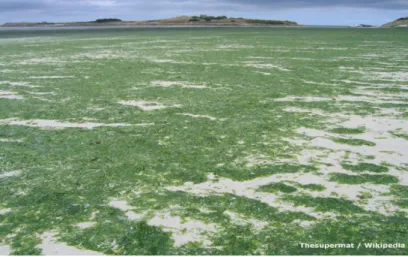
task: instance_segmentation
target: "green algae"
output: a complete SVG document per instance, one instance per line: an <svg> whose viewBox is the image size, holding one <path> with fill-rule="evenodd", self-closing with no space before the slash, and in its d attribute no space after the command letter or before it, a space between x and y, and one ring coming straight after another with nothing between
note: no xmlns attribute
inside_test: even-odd
<svg viewBox="0 0 408 257"><path fill-rule="evenodd" d="M369 174L361 175L350 175L338 173L333 173L335 174L331 174L331 176L330 180L333 181L343 184L360 184L364 183L383 184L389 184L398 183L399 179L395 177L390 175L367 175Z"/></svg>
<svg viewBox="0 0 408 257"><path fill-rule="evenodd" d="M15 70L1 74L1 81L27 82L42 87L30 88L0 84L0 90L15 92L24 97L24 101L0 99L0 118L39 119L79 122L89 122L86 117L102 123L154 123L147 127L99 127L91 130L72 128L58 130L0 124L0 138L24 140L18 143L0 141L0 174L16 170L22 171L19 176L0 179L0 205L12 211L0 215L0 240L11 246L13 254L39 255L37 233L57 231L61 240L72 246L108 254L135 255L174 255L339 254L406 254L406 249L350 249L313 250L300 248L299 242L396 242L407 243L407 216L400 212L387 217L377 212L368 212L351 200L335 197L312 197L307 194L323 192L325 187L316 183L302 184L293 181L279 181L279 174L319 173L318 161L310 165L299 164L295 157L303 148L286 142L282 138L297 138L296 129L303 127L322 129L336 134L351 136L366 133L363 128L354 129L339 127L330 130L326 117L297 112L282 112L283 108L317 109L334 115L343 112L358 115L374 115L377 108L400 108L403 113L407 105L330 101L308 102L274 102L279 98L293 95L331 97L350 94L358 85L332 81L350 79L350 74L338 71L339 66L378 67L377 60L357 60L335 59L344 56L354 57L375 51L390 55L382 61L393 62L393 55L407 48L406 33L394 30L299 29L245 28L165 29L161 30L139 29L51 31L0 31L0 38L29 37L28 41L7 43L0 40L0 69ZM165 188L190 182L197 184L206 182L208 173L241 182L275 175L278 182L253 191L282 196L276 206L291 204L313 208L318 212L335 212L336 218L315 218L312 213L297 211L283 211L264 202L238 194L211 193L204 195L169 191ZM149 226L146 221L155 213L165 211L182 218L217 224L219 230L208 238L214 243L209 247L195 241L176 247L170 233L159 227ZM405 188L397 186L398 179L387 174L350 176L343 174L333 174L330 181L347 184L368 183L390 185L394 204L402 208L407 207ZM118 104L123 100L157 101L165 105L181 104L181 108L170 108L150 112ZM123 211L108 206L110 197L126 199L136 213L148 212L143 221L130 221ZM387 173L389 167L366 163L351 164L344 162L341 168L355 172ZM192 84L206 84L206 89L152 87L150 82L155 81L186 81ZM225 211L241 214L246 220L257 219L268 224L258 232L253 225L240 226L233 223ZM244 66L253 56L271 58L259 62L287 67L291 72ZM345 145L375 147L374 143L362 140L334 138L335 142ZM267 163L249 167L241 160L262 152ZM387 41L389 46L377 44L369 49L358 47L368 38L374 42ZM83 230L74 224L89 221L95 212L95 226ZM188 113L213 116L223 120L186 117L178 113ZM249 45L254 47L218 49L219 44ZM31 76L74 76L66 79L40 79ZM55 95L33 95L26 91L38 93L55 91ZM301 227L299 222L311 222L310 228ZM289 59L298 57L311 58L306 65L304 60ZM402 92L397 82L392 93ZM314 81L321 84L306 84L303 80ZM261 75L258 71L268 72L272 75ZM97 111L90 107L104 107ZM373 79L371 83L384 83ZM396 136L405 137L401 131ZM361 198L369 199L368 193ZM347 50L329 49L339 47Z"/></svg>
<svg viewBox="0 0 408 257"><path fill-rule="evenodd" d="M378 173L384 173L389 171L389 168L384 166L374 164L370 163L359 163L356 165L344 163L342 163L342 167L347 170L349 170L357 172L364 172L366 171Z"/></svg>
<svg viewBox="0 0 408 257"><path fill-rule="evenodd" d="M330 130L329 131L329 132L339 134L360 134L365 132L366 130L366 128L365 127L353 128L348 128L340 127L338 128L334 128Z"/></svg>
<svg viewBox="0 0 408 257"><path fill-rule="evenodd" d="M337 138L333 138L333 141L341 144L345 144L353 146L374 146L377 145L373 142L372 142L365 140L359 139L355 139Z"/></svg>

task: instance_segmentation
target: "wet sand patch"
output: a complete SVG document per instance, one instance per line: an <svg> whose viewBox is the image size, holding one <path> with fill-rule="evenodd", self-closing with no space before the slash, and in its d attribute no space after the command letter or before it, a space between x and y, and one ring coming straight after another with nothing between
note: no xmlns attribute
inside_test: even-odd
<svg viewBox="0 0 408 257"><path fill-rule="evenodd" d="M202 89L207 88L206 85L199 85L184 81L152 81L151 84L152 86L159 87L167 87L178 86L183 88Z"/></svg>
<svg viewBox="0 0 408 257"><path fill-rule="evenodd" d="M191 242L201 243L204 246L209 246L213 243L208 239L210 235L217 232L217 226L212 223L205 223L201 221L188 218L182 218L179 216L174 216L168 213L164 212L155 215L152 219L148 221L148 225L153 226L159 227L163 229L163 231L170 232L175 243L173 244L177 247L184 245Z"/></svg>
<svg viewBox="0 0 408 257"><path fill-rule="evenodd" d="M129 106L133 106L138 108L143 111L147 111L160 110L168 108L180 108L183 106L179 104L171 105L164 105L158 102L152 101L120 101L119 104Z"/></svg>
<svg viewBox="0 0 408 257"><path fill-rule="evenodd" d="M249 67L251 67L261 69L276 69L280 71L284 71L287 72L291 71L291 70L281 66L273 64L267 63L263 63L251 61L249 61L244 63L244 66Z"/></svg>
<svg viewBox="0 0 408 257"><path fill-rule="evenodd" d="M108 59L114 59L127 58L125 59L133 58L133 51L126 51L128 52L109 49L103 49L105 50L93 51L80 53L74 54L76 55L69 56L69 62L76 61L78 62L91 60Z"/></svg>
<svg viewBox="0 0 408 257"><path fill-rule="evenodd" d="M58 58L46 57L42 58L33 58L22 61L19 61L15 63L18 65L58 65L67 63L67 61L62 60Z"/></svg>
<svg viewBox="0 0 408 257"><path fill-rule="evenodd" d="M0 73L6 73L19 72L16 70L4 69L0 69Z"/></svg>
<svg viewBox="0 0 408 257"><path fill-rule="evenodd" d="M368 72L371 74L366 74L366 78L370 79L381 80L396 81L400 81L404 82L408 81L408 72Z"/></svg>
<svg viewBox="0 0 408 257"><path fill-rule="evenodd" d="M194 62L180 61L178 61L170 59L166 59L152 58L147 58L148 61L156 63L162 63L179 64L195 64Z"/></svg>
<svg viewBox="0 0 408 257"><path fill-rule="evenodd" d="M402 185L408 185L408 175L404 171L404 167L408 167L408 154L406 150L408 146L408 141L401 138L396 138L392 135L393 131L400 131L406 134L408 124L406 120L393 117L373 116L346 115L341 113L331 114L328 113L324 115L331 118L332 122L328 124L328 129L336 127L354 129L364 127L365 129L356 134L338 134L316 129L304 128L297 129L297 134L313 138L308 140L298 138L287 140L290 144L301 146L303 150L299 153L295 155L299 163L305 165L318 164L321 179L326 180L322 182L326 188L338 188L331 191L341 195L345 195L357 205L368 211L375 211L387 216L393 215L398 211L403 211L408 212L408 210L394 205L393 197L389 195L390 189L390 184L372 184L367 181L364 183L355 185L345 184L340 184L336 182L330 181L330 174L342 174L350 176L375 176L379 173L368 171L359 171L357 175L355 171L346 170L344 164L347 163L357 165L363 161L367 165L379 167L385 164L389 172L384 173L389 177L396 177L395 183ZM352 145L336 142L335 138L345 138L349 140L366 140L370 142L375 142L375 146L359 145ZM371 198L363 200L359 198L363 193L371 195ZM335 190L343 188L341 193ZM322 194L312 193L316 197ZM313 181L320 181L316 177ZM350 191L345 193L347 187Z"/></svg>
<svg viewBox="0 0 408 257"><path fill-rule="evenodd" d="M109 203L109 205L110 207L119 209L123 211L127 211L133 209L134 209L134 207L129 205L128 204L126 200L115 199L111 199Z"/></svg>
<svg viewBox="0 0 408 257"><path fill-rule="evenodd" d="M25 91L27 93L31 95L37 95L41 96L46 95L51 95L55 96L57 94L54 92L39 92Z"/></svg>
<svg viewBox="0 0 408 257"><path fill-rule="evenodd" d="M299 128L296 133L314 138L310 140L303 140L300 145L305 149L297 156L300 163L307 165L311 165L317 161L321 174L305 174L301 173L291 174L279 174L268 177L258 178L247 181L235 181L226 178L212 179L200 184L186 183L182 186L165 187L171 191L183 191L202 196L217 194L233 194L264 202L283 211L302 211L318 218L329 217L334 213L323 213L315 212L314 208L295 206L290 202L283 201L279 196L257 191L261 186L282 181L288 181L305 185L312 182L324 186L325 190L319 192L307 191L298 188L298 191L309 196L317 198L344 197L365 210L370 211L376 211L384 215L392 215L399 210L405 211L392 203L392 197L386 196L389 192L389 185L382 185L366 183L354 185L339 183L331 180L330 174L338 173L356 175L344 169L340 164L347 160L352 163L356 163L363 156L374 156L372 164L389 163L398 167L407 165L407 155L405 150L408 146L408 142L401 139L392 139L390 132L396 130L404 130L408 127L405 121L387 117L366 117L355 115L347 115L339 113L334 115L319 110L319 115L332 116L330 126L353 128L365 126L368 130L357 135L340 135L320 130L304 128ZM358 146L342 144L332 141L334 137L374 141L376 146ZM400 184L408 183L408 176L403 172L399 172L395 169L391 169L390 175L398 178ZM264 165L263 160L267 160L266 164L276 163L263 156L256 156L250 160L261 160L260 165ZM367 194L371 195L371 199L363 201L361 197ZM363 172L359 175L367 175L373 173ZM288 110L298 112L297 108ZM255 162L255 166L260 164ZM249 168L254 167L250 164Z"/></svg>
<svg viewBox="0 0 408 257"><path fill-rule="evenodd" d="M24 142L24 139L18 139L4 138L0 138L0 142L7 143L9 142L20 143Z"/></svg>
<svg viewBox="0 0 408 257"><path fill-rule="evenodd" d="M288 58L292 60L309 61L312 61L316 60L312 58L308 58L296 57L291 57L293 58Z"/></svg>
<svg viewBox="0 0 408 257"><path fill-rule="evenodd" d="M375 96L365 95L361 96L345 95L341 95L339 96L335 96L331 98L326 97L308 96L290 96L282 98L278 98L273 101L278 102L294 102L298 101L305 102L326 102L330 101L353 102L366 102L376 104L406 104L406 102L405 101L395 100L395 98L383 96Z"/></svg>
<svg viewBox="0 0 408 257"><path fill-rule="evenodd" d="M11 251L11 247L7 245L0 245L0 256L6 256L10 255Z"/></svg>
<svg viewBox="0 0 408 257"><path fill-rule="evenodd" d="M32 98L40 101L52 103L54 103L57 101L50 100L46 98L42 97L38 97L34 96Z"/></svg>
<svg viewBox="0 0 408 257"><path fill-rule="evenodd" d="M0 209L0 215L4 215L11 212L13 210L10 208L2 208L4 209Z"/></svg>
<svg viewBox="0 0 408 257"><path fill-rule="evenodd" d="M87 108L87 110L96 111L102 111L106 109L103 107L93 106L91 106Z"/></svg>
<svg viewBox="0 0 408 257"><path fill-rule="evenodd" d="M35 127L45 129L57 129L74 128L91 129L99 127L115 127L138 126L148 126L155 125L152 123L129 124L125 123L114 123L110 124L100 123L91 123L93 122L85 123L75 123L53 120L44 120L40 119L26 120L20 120L16 118L10 118L8 119L0 119L0 125L13 125L22 126Z"/></svg>
<svg viewBox="0 0 408 257"><path fill-rule="evenodd" d="M283 109L285 112L302 113L309 113L314 115L327 116L327 112L326 114L324 111L317 109L310 109L300 108L292 107L288 107Z"/></svg>
<svg viewBox="0 0 408 257"><path fill-rule="evenodd" d="M84 229L92 227L96 225L96 222L83 222L75 224L76 227L80 227L78 228Z"/></svg>
<svg viewBox="0 0 408 257"><path fill-rule="evenodd" d="M217 44L216 49L250 49L255 47L251 45L230 44L221 44L223 45L218 45Z"/></svg>
<svg viewBox="0 0 408 257"><path fill-rule="evenodd" d="M139 213L132 211L135 207L128 205L127 200L115 199L111 199L109 206L119 209L124 212L126 217L131 220L139 221L148 218L147 225L163 228L162 229L167 232L171 232L176 247L184 245L190 242L200 242L204 245L210 245L213 243L208 240L206 234L209 233L215 233L218 227L214 224L210 224L188 218L186 219L170 214L170 210L156 211L154 215L150 217L147 212Z"/></svg>
<svg viewBox="0 0 408 257"><path fill-rule="evenodd" d="M246 156L243 158L239 158L234 161L235 164L238 165L243 165L248 168L250 168L258 166L262 166L271 165L275 163L277 161L274 161L263 154L253 154L251 155ZM240 141L237 143L242 145L246 142Z"/></svg>
<svg viewBox="0 0 408 257"><path fill-rule="evenodd" d="M17 93L15 92L10 91L6 91L0 90L0 98L4 99L15 100L20 100L25 99L21 96L17 95Z"/></svg>
<svg viewBox="0 0 408 257"><path fill-rule="evenodd" d="M131 210L135 209L136 208L127 204L129 203L125 200L117 199L111 199L109 203L109 206L113 208L119 209L119 210L123 211L126 217L131 220L139 221L147 214L145 213L137 213Z"/></svg>
<svg viewBox="0 0 408 257"><path fill-rule="evenodd" d="M215 117L207 115L202 115L186 113L177 113L177 115L189 116L190 117L197 118L201 118L208 119L212 121L216 121L218 120L222 121L226 119L222 119Z"/></svg>
<svg viewBox="0 0 408 257"><path fill-rule="evenodd" d="M12 171L8 172L0 173L0 179L2 179L12 177L20 176L22 172L21 170L15 170L17 171Z"/></svg>
<svg viewBox="0 0 408 257"><path fill-rule="evenodd" d="M31 76L28 78L33 79L56 79L71 78L76 78L73 76Z"/></svg>
<svg viewBox="0 0 408 257"><path fill-rule="evenodd" d="M33 85L28 82L20 82L4 81L0 81L0 85L4 85L11 86L20 87L37 88L41 86L39 86Z"/></svg>
<svg viewBox="0 0 408 257"><path fill-rule="evenodd" d="M251 225L252 227L255 231L259 231L263 230L267 225L268 227L269 222L259 220L254 218L250 218L238 213L231 211L225 211L223 214L228 216L233 224L244 226Z"/></svg>
<svg viewBox="0 0 408 257"><path fill-rule="evenodd" d="M52 232L46 232L38 236L38 238L42 240L42 243L37 246L42 250L42 254L45 255L66 255L64 256L71 255L104 255L101 253L89 250L81 249L79 249L75 247L67 245L66 243L58 242L56 237L58 233Z"/></svg>
<svg viewBox="0 0 408 257"><path fill-rule="evenodd" d="M255 71L255 73L261 74L267 76L273 75L271 74L273 73L265 72Z"/></svg>
<svg viewBox="0 0 408 257"><path fill-rule="evenodd" d="M259 192L257 189L260 187L281 180L276 177L283 177L285 174L280 174L267 177L261 177L247 181L236 181L226 178L219 177L217 181L209 181L201 183L202 184L186 183L181 186L169 186L165 188L170 191L181 191L186 192L204 197L205 196L225 194L231 194L244 197L265 203L272 207L278 208L281 212L285 211L296 212L303 212L316 217L322 217L328 214L319 212L315 212L313 208L301 206L296 206L289 202L283 200L277 195L270 193ZM296 177L289 178L297 182ZM296 174L300 177L301 173ZM327 215L332 216L332 213Z"/></svg>
<svg viewBox="0 0 408 257"><path fill-rule="evenodd" d="M319 82L304 80L301 81L307 84L322 85L333 86L336 84L332 84L323 82Z"/></svg>
<svg viewBox="0 0 408 257"><path fill-rule="evenodd" d="M304 96L288 96L283 98L277 98L273 100L276 102L293 102L297 101L308 102L313 102L330 101L334 101L334 98L309 96L308 97Z"/></svg>
<svg viewBox="0 0 408 257"><path fill-rule="evenodd" d="M339 135L321 130L300 128L296 131L301 135L305 135L314 138L309 142L311 147L316 147L333 151L339 151L355 153L367 156L374 156L376 162L379 163L383 162L398 166L408 165L408 152L405 150L408 146L408 142L401 138L395 138L392 134L393 131L400 131L404 133L408 133L408 121L395 118L379 116L377 117L366 117L355 115L344 115L338 114L334 117L332 117L333 123L327 127L331 127L356 128L366 127L366 131L356 135ZM335 140L337 138L345 138L349 140L363 140L369 142L373 142L375 146L364 145L360 144L353 145L340 143ZM333 163L329 161L326 163Z"/></svg>

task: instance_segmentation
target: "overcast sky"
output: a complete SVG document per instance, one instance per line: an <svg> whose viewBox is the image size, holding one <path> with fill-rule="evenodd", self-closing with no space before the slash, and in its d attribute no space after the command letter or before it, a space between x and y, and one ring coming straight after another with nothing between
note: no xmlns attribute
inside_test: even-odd
<svg viewBox="0 0 408 257"><path fill-rule="evenodd" d="M123 20L143 20L165 18L183 15L196 15L200 14L217 15L225 15L235 17L241 17L292 20L302 24L311 25L352 25L361 23L379 25L398 18L408 16L408 0L146 0L13 0L0 0L0 23L10 22L35 21L63 22L68 21L88 21L108 17L119 18Z"/></svg>

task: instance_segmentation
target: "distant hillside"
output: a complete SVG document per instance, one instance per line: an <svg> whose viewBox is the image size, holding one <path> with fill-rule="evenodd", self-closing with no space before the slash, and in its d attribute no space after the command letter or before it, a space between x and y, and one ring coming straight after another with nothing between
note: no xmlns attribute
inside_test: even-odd
<svg viewBox="0 0 408 257"><path fill-rule="evenodd" d="M395 21L384 24L382 27L408 27L408 17L403 17L405 18L401 18L396 20Z"/></svg>
<svg viewBox="0 0 408 257"><path fill-rule="evenodd" d="M124 21L114 18L108 18L98 19L94 21L86 22L51 23L49 22L33 22L29 23L25 22L17 23L6 23L0 26L12 27L35 26L108 26L106 25L113 26L298 26L297 22L290 21L270 20L239 18L235 18L224 16L217 16L201 15L199 16L182 16L166 19L139 21Z"/></svg>
<svg viewBox="0 0 408 257"><path fill-rule="evenodd" d="M237 18L222 16L215 16L201 15L199 16L182 16L174 18L152 21L150 22L163 23L171 23L194 24L218 24L222 25L231 24L252 25L250 24L257 25L275 25L294 26L299 25L295 22L291 21L271 20L253 19L241 18Z"/></svg>

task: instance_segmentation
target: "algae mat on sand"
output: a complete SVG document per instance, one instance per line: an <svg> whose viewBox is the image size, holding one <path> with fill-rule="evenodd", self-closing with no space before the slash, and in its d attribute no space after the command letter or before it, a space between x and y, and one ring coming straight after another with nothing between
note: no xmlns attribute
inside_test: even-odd
<svg viewBox="0 0 408 257"><path fill-rule="evenodd" d="M125 29L38 31L2 31L0 37L0 254L80 254L163 255L335 254L408 254L407 248L400 247L387 249L366 247L364 243L408 244L408 35L405 30L393 29L360 30L355 29L266 28L197 28L193 29ZM301 243L363 244L360 248L313 249L302 247Z"/></svg>

